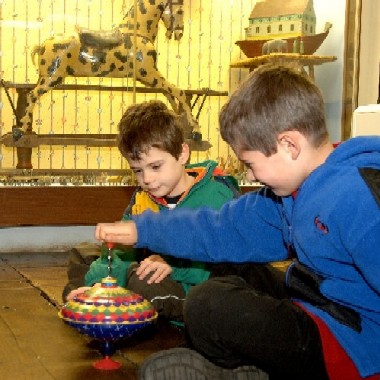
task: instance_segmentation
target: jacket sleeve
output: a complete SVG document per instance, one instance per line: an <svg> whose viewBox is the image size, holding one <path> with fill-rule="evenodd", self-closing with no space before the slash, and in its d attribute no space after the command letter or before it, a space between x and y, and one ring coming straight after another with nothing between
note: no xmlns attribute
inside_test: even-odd
<svg viewBox="0 0 380 380"><path fill-rule="evenodd" d="M194 210L181 209L176 212L156 214L147 212L140 216L133 217L138 231L138 241L135 247L146 247L154 251L172 255L178 257L207 262L266 262L283 260L287 257L282 231L281 203L277 197L266 188L258 192L250 193L227 203L218 211L205 207Z"/></svg>
<svg viewBox="0 0 380 380"><path fill-rule="evenodd" d="M158 205L149 197L147 193L140 188L137 188L134 192L128 205L123 214L122 221L127 221L131 219L131 215L137 215L143 212L148 209L156 212L160 211ZM114 256L118 256L122 261L127 261L131 262L140 260L142 256L140 251L133 247L117 246L113 251Z"/></svg>

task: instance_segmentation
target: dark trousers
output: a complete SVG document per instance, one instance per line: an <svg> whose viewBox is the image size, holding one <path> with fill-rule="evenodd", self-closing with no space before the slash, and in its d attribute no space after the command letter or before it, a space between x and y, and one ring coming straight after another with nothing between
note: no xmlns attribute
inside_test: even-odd
<svg viewBox="0 0 380 380"><path fill-rule="evenodd" d="M183 307L185 296L186 296L182 285L173 280L168 276L159 283L148 284L147 281L150 276L143 280L140 280L136 274L136 271L138 267L137 263L130 265L127 275L127 288L132 291L143 296L143 297L151 302L156 309L160 317L177 322L183 322Z"/></svg>
<svg viewBox="0 0 380 380"><path fill-rule="evenodd" d="M213 277L204 283L192 288L186 299L184 309L185 324L191 346L217 365L228 368L232 368L243 365L254 365L268 373L271 379L285 379L324 380L328 379L324 363L320 338L317 326L307 314L290 301L284 282L284 273L267 265L244 264L230 266L227 272L216 269L213 273L222 277Z"/></svg>

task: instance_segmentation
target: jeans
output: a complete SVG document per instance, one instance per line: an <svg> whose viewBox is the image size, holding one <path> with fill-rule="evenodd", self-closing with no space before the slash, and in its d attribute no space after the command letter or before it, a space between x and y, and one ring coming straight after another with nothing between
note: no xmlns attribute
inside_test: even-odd
<svg viewBox="0 0 380 380"><path fill-rule="evenodd" d="M267 265L259 264L230 265L228 272L222 271L222 277L213 277L204 283L192 288L185 301L184 310L185 325L192 347L216 364L226 368L232 368L244 365L253 365L268 373L271 379L285 379L324 380L328 379L324 363L320 337L316 324L305 312L290 301L285 285L284 273ZM213 275L220 275L216 269Z"/></svg>

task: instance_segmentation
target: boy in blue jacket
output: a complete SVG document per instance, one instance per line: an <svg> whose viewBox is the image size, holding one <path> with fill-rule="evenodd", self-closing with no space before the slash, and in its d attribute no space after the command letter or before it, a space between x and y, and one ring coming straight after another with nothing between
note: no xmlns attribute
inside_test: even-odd
<svg viewBox="0 0 380 380"><path fill-rule="evenodd" d="M164 372L167 379L200 378L201 373L208 378L236 378L241 371L247 371L247 378L264 379L267 373L270 379L380 379L380 137L359 137L343 142L335 150L330 142L325 123L323 99L319 90L307 77L287 67L277 66L262 66L252 73L221 110L220 129L222 137L233 149L239 159L246 164L249 179L262 182L265 186L260 192L247 194L223 206L220 211L200 209L192 215L184 210L175 214L156 215L148 212L125 224L99 224L94 232L97 239L144 247L182 257L209 262L253 262L258 264L250 275L215 277L193 288L185 304L185 323L193 350L181 348L160 352L147 359L141 368L141 378L158 379ZM295 259L283 276L266 264L290 257Z"/></svg>
<svg viewBox="0 0 380 380"><path fill-rule="evenodd" d="M134 173L139 186L134 193L122 219L124 221L130 220L132 216L140 214L147 210L163 213L174 212L182 208L195 209L201 206L207 206L213 209L218 209L228 201L240 195L239 188L234 177L223 175L216 162L209 160L201 163L189 164L190 149L185 140L180 120L163 102L154 100L131 105L127 109L119 123L118 148ZM116 278L118 284L143 296L152 302L160 316L182 324L183 318L183 300L191 287L208 279L210 275L210 267L205 263L175 258L153 252L148 253L132 247L116 247L113 251L111 275ZM102 246L102 254L90 265L81 285L86 285L73 290L66 295L67 300L97 283L109 274L108 263L108 249Z"/></svg>

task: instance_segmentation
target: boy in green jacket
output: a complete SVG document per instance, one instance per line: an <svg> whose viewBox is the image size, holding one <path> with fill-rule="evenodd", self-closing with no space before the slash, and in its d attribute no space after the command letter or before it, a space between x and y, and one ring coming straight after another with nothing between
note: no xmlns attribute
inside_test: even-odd
<svg viewBox="0 0 380 380"><path fill-rule="evenodd" d="M176 208L189 208L194 209L204 206L219 209L223 204L239 195L237 183L233 177L223 175L216 167L216 162L212 161L189 165L190 149L184 138L183 132L178 117L160 101L151 101L129 106L119 124L118 148L127 160L136 177L139 187L135 192L121 220L129 220L132 215L140 214L148 209L157 212L172 212ZM210 272L206 264L157 254L153 252L147 253L134 248L116 247L113 252L111 275L117 279L118 285L125 287L141 295L152 302L160 315L173 321L182 322L182 309L184 299L191 286L201 283L209 278ZM88 287L100 282L102 278L108 276L108 250L102 246L102 254L91 265L85 276L84 285ZM68 293L67 300L85 289L81 287Z"/></svg>

